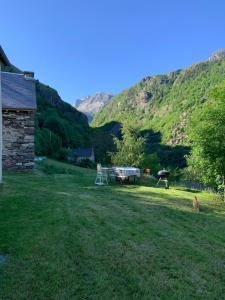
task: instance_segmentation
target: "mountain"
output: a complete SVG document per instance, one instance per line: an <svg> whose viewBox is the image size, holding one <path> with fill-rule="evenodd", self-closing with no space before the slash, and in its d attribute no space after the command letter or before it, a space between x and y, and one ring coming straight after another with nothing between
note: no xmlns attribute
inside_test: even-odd
<svg viewBox="0 0 225 300"><path fill-rule="evenodd" d="M102 110L96 114L92 123L94 127L102 126L113 121L120 122L133 121L139 124L143 130L157 132L160 134L162 143L169 145L188 145L186 129L193 111L207 101L207 94L210 89L217 84L225 80L225 51L221 50L211 55L208 61L197 63L185 69L175 71L167 74L147 77L142 80L130 88L113 97L110 102L105 105Z"/></svg>
<svg viewBox="0 0 225 300"><path fill-rule="evenodd" d="M209 61L213 61L221 59L223 57L225 57L225 49L221 49L215 52L209 57Z"/></svg>
<svg viewBox="0 0 225 300"><path fill-rule="evenodd" d="M91 96L88 96L83 99L77 99L74 104L75 108L84 113L87 115L89 122L91 122L95 114L103 108L106 103L108 103L113 96L112 94L101 92L97 92L97 93Z"/></svg>

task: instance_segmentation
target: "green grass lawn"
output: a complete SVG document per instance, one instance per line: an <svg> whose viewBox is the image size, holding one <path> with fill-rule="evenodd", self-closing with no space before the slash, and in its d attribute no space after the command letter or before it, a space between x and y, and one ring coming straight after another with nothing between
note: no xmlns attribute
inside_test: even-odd
<svg viewBox="0 0 225 300"><path fill-rule="evenodd" d="M99 187L94 185L95 171L88 170L50 161L42 163L33 174L5 174L3 186L0 190L0 255L6 255L6 261L0 265L0 299L156 299L225 299L225 205L210 194L204 193L197 194L201 203L201 213L196 213L192 208L192 199L196 193L174 188L168 190L149 186L115 185Z"/></svg>

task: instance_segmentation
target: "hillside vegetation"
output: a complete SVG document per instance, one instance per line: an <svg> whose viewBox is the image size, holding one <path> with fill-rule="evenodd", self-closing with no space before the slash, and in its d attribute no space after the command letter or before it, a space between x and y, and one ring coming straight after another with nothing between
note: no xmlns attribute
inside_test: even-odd
<svg viewBox="0 0 225 300"><path fill-rule="evenodd" d="M38 107L36 115L36 155L42 155L53 156L56 158L62 159L66 156L64 152L68 147L75 148L79 146L88 146L89 142L89 127L87 117L82 113L78 111L69 104L63 101L58 95L57 91L39 82L36 83L37 90L37 103Z"/></svg>
<svg viewBox="0 0 225 300"><path fill-rule="evenodd" d="M134 120L135 123L139 123L143 130L151 130L158 132L162 135L162 142L171 145L183 145L188 144L186 132L187 125L194 110L200 107L207 99L207 93L211 88L225 79L225 58L223 57L217 60L198 63L186 69L180 70L163 75L159 75L145 78L132 87L113 97L109 103L96 115L92 123L94 127L98 127L113 121L124 122Z"/></svg>
<svg viewBox="0 0 225 300"><path fill-rule="evenodd" d="M0 255L6 260L0 263L0 299L116 299L120 300L131 299L224 299L225 290L224 253L225 235L225 217L224 202L215 200L212 194L187 190L175 187L167 190L153 186L146 182L139 186L113 184L109 186L98 187L94 185L96 172L53 161L44 161L39 164L34 174L4 174L4 184L0 192ZM196 194L201 204L200 214L192 209L192 200Z"/></svg>

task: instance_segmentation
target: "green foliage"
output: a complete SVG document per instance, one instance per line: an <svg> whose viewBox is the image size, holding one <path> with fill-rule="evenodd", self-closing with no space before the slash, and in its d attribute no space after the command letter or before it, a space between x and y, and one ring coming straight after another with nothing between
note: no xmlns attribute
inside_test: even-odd
<svg viewBox="0 0 225 300"><path fill-rule="evenodd" d="M36 155L41 156L53 156L61 149L62 145L62 141L60 137L49 130L45 128L42 129L36 128L35 135L35 151Z"/></svg>
<svg viewBox="0 0 225 300"><path fill-rule="evenodd" d="M114 142L116 146L117 151L115 153L111 153L111 160L114 165L131 166L139 167L142 166L144 159L145 140L144 138L140 136L140 133L135 126L132 126L128 124L127 124L123 126L122 131L122 140L116 137L114 138Z"/></svg>
<svg viewBox="0 0 225 300"><path fill-rule="evenodd" d="M45 160L43 161L35 163L37 164L38 171L39 170L43 172L43 173L47 175L58 174L66 174L73 175L77 174L77 170L68 164L69 165L57 163L52 160Z"/></svg>
<svg viewBox="0 0 225 300"><path fill-rule="evenodd" d="M143 130L151 129L155 131L161 131L163 143L188 145L186 129L192 114L195 110L202 106L204 102L208 100L206 96L211 88L225 79L225 58L216 61L204 62L196 64L186 69L170 73L169 74L146 78L131 88L113 97L109 103L96 115L92 123L94 127L101 126L112 121L138 123Z"/></svg>
<svg viewBox="0 0 225 300"><path fill-rule="evenodd" d="M96 163L88 159L83 159L78 163L77 164L78 166L84 168L92 169L96 169Z"/></svg>
<svg viewBox="0 0 225 300"><path fill-rule="evenodd" d="M38 82L37 83L37 103L38 107L36 115L35 145L36 155L42 155L65 161L67 157L67 148L76 148L80 146L89 146L90 140L89 141L90 130L85 116L67 103L63 102L55 90Z"/></svg>
<svg viewBox="0 0 225 300"><path fill-rule="evenodd" d="M182 170L178 168L168 168L168 169L170 172L169 181L175 182L179 181L182 175Z"/></svg>
<svg viewBox="0 0 225 300"><path fill-rule="evenodd" d="M198 179L205 184L216 186L221 188L225 181L225 82L212 90L209 95L209 101L200 109L194 113L191 124L193 125L189 129L189 137L193 143L193 148L191 156L188 160L189 168Z"/></svg>
<svg viewBox="0 0 225 300"><path fill-rule="evenodd" d="M67 148L63 148L64 147L60 148L60 149L55 157L57 160L63 161L67 161L68 159L68 152L69 152Z"/></svg>
<svg viewBox="0 0 225 300"><path fill-rule="evenodd" d="M151 170L151 174L155 176L156 176L158 171L161 169L160 160L159 155L158 157L157 153L154 153L150 154L146 154L144 158L144 160L142 164L142 167L145 168L149 168Z"/></svg>

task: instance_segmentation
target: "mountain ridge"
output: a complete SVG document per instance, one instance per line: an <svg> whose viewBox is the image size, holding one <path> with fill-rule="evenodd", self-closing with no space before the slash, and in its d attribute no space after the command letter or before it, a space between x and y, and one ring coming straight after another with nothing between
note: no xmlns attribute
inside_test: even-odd
<svg viewBox="0 0 225 300"><path fill-rule="evenodd" d="M114 96L109 103L105 105L101 111L96 114L92 123L94 127L102 126L113 121L122 122L126 122L129 120L133 120L140 125L141 129L149 129L162 132L162 142L171 145L188 145L186 129L192 114L193 110L201 106L207 99L207 94L211 87L225 80L225 52L218 55L216 51L213 55L217 58L212 59L194 64L189 67L164 74L153 76L148 76L143 79L131 87Z"/></svg>
<svg viewBox="0 0 225 300"><path fill-rule="evenodd" d="M108 103L113 96L112 94L103 92L96 92L94 95L88 96L82 99L77 99L75 102L74 107L78 110L84 113L88 118L89 123L91 122L95 114L104 107L105 104Z"/></svg>

